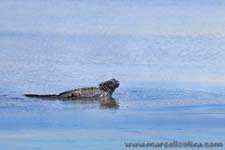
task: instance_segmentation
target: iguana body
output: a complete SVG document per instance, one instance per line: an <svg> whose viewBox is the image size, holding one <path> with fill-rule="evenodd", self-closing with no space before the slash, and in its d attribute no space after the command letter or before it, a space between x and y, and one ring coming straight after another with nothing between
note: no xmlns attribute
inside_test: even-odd
<svg viewBox="0 0 225 150"><path fill-rule="evenodd" d="M25 96L34 98L51 99L56 99L69 100L86 99L95 99L102 98L111 97L114 91L119 85L120 84L118 80L114 79L113 79L103 82L96 87L80 88L67 91L57 94L40 95L34 94L25 94Z"/></svg>

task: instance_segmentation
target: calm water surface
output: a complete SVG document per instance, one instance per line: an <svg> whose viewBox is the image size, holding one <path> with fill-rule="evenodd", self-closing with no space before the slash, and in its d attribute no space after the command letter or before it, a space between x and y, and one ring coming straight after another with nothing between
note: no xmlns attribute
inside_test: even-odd
<svg viewBox="0 0 225 150"><path fill-rule="evenodd" d="M224 72L223 66L225 52L221 45L225 43L225 39L221 38L197 37L164 37L160 36L138 37L91 35L52 35L4 32L0 34L0 136L0 149L7 149L103 149L124 149L124 142L135 141L171 141L175 140L182 141L216 141L223 142L225 138L225 87L222 83L200 82L193 82L198 79L224 80L220 77ZM24 93L56 93L76 87L95 86L100 82L113 77L119 79L122 85L113 93L119 105L119 109L102 108L99 102L89 102L85 103L39 100L22 97Z"/></svg>

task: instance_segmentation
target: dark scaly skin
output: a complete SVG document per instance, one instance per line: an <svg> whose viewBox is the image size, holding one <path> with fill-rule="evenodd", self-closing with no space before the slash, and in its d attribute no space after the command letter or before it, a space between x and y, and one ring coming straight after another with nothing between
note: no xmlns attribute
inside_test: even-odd
<svg viewBox="0 0 225 150"><path fill-rule="evenodd" d="M78 98L89 98L100 97L105 94L107 94L99 88L94 87L90 87L88 88L84 88L76 89L68 91L63 92L58 95L61 98L73 98L71 99Z"/></svg>
<svg viewBox="0 0 225 150"><path fill-rule="evenodd" d="M120 84L118 80L114 79L113 79L100 83L98 87L92 87L75 89L63 92L59 94L42 95L32 94L25 94L26 97L36 98L47 99L56 99L69 100L73 100L90 99L96 99L107 98L111 98L113 93L115 90L119 85Z"/></svg>

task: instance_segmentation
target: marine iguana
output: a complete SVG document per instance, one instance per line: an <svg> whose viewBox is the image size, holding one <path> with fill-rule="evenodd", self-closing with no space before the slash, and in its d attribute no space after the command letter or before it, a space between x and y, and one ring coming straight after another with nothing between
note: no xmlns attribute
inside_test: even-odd
<svg viewBox="0 0 225 150"><path fill-rule="evenodd" d="M24 96L33 98L50 99L54 99L71 100L79 100L88 99L86 100L95 99L93 100L104 98L111 98L113 93L118 86L119 88L120 83L119 81L115 79L111 79L111 80L106 81L99 84L98 87L94 87L80 88L67 91L57 94L40 95L34 94L25 94Z"/></svg>

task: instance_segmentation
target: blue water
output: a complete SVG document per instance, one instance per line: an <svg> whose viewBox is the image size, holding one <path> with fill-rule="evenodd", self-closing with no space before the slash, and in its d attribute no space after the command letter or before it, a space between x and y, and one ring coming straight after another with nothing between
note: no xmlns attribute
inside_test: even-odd
<svg viewBox="0 0 225 150"><path fill-rule="evenodd" d="M213 70L223 64L217 62L211 57L214 52L221 62L224 54L222 50L212 52L209 48L213 43L218 41L223 42L224 39L209 39L205 37L190 38L186 37L145 37L140 38L109 36L95 36L79 35L69 36L15 33L0 33L1 56L0 85L0 149L75 149L98 149L102 148L113 149L124 149L124 142L135 141L171 141L175 140L186 141L190 140L197 141L216 141L223 142L225 138L224 133L225 119L225 87L220 81L223 77L215 79L216 83L208 81L203 82L185 81L182 73L193 73L186 79L208 78L212 76L218 76L225 70ZM73 88L89 86L93 86L112 77L119 79L122 85L113 93L119 105L118 109L103 108L98 102L77 103L70 102L38 100L23 97L23 93L37 93L41 94L56 93ZM166 78L172 78L171 74L175 77L180 76L184 81L170 81ZM181 44L175 41L187 42L197 45L188 50L189 45ZM206 48L201 51L196 40L200 40ZM174 50L165 52L171 45ZM138 49L138 43L142 43L140 49ZM138 50L134 51L135 42ZM200 58L196 52L202 53ZM181 59L180 53L185 53ZM181 50L179 46L184 46ZM210 66L216 64L214 68Z"/></svg>
<svg viewBox="0 0 225 150"><path fill-rule="evenodd" d="M225 37L217 34L224 22L218 18L222 18L225 11L223 2L217 3L208 0L201 6L202 1L197 2L155 1L129 1L119 2L99 1L92 3L85 1L61 1L53 6L51 1L2 1L0 17L0 107L0 149L18 150L23 149L53 149L57 150L66 149L125 149L124 142L181 141L201 141L224 142L225 138L225 75L225 47ZM101 82L115 77L121 84L113 96L119 105L119 109L102 107L99 102L71 102L40 100L27 98L22 95L28 93L46 94L57 93L70 89L97 85ZM187 18L182 24L185 29L189 23L194 24L184 32L176 22L183 16ZM174 16L170 20L157 20L162 17L167 18L165 10L169 10ZM205 21L201 16L208 17L207 27L200 28L201 23ZM217 18L218 28L214 29L215 22ZM156 20L155 24L149 24L152 20ZM217 7L215 15L210 13L214 11ZM154 31L157 24L161 25ZM168 23L168 28L162 23ZM133 17L129 16L130 9ZM146 17L151 20L145 22ZM198 10L205 12L200 14ZM119 16L114 20L110 19ZM41 7L43 11L38 11ZM143 34L145 30L148 34Z"/></svg>

